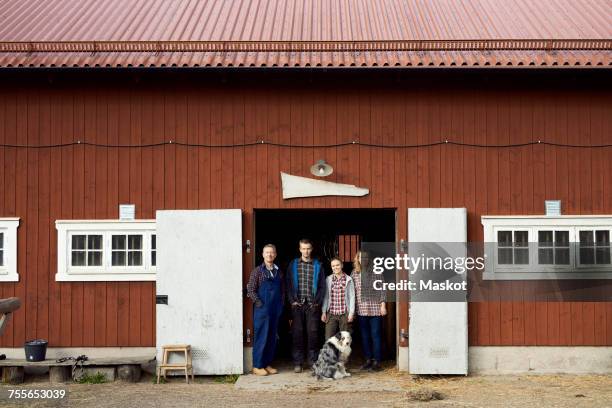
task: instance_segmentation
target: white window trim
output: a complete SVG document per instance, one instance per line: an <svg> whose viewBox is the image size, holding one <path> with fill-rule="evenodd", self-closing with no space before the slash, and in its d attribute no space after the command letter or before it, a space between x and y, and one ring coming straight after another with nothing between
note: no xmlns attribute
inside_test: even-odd
<svg viewBox="0 0 612 408"><path fill-rule="evenodd" d="M156 234L156 220L56 220L56 227L58 234L58 250L57 254L58 268L56 275L56 281L156 281L156 267L151 265L151 253L150 246L152 234ZM116 233L125 234L143 234L143 266L111 266L111 236ZM71 267L70 263L71 255L71 237L78 234L97 235L103 235L103 245L102 266Z"/></svg>
<svg viewBox="0 0 612 408"><path fill-rule="evenodd" d="M606 271L610 269L610 266L599 264L594 264L592 265L579 263L579 248L578 246L576 256L576 268L580 270L601 270ZM586 231L605 230L609 231L610 236L612 239L612 226L605 226L599 227L595 226L587 227L583 226L576 228L576 239L578 242L579 236L579 231Z"/></svg>
<svg viewBox="0 0 612 408"><path fill-rule="evenodd" d="M556 216L531 215L527 216L482 216L481 220L484 230L484 245L495 245L495 250L490 251L485 259L485 270L483 274L483 280L531 280L554 279L612 279L612 265L606 266L592 266L578 265L577 242L579 242L578 231L583 230L608 229L612 231L612 215L566 215ZM537 230L570 230L570 248L575 249L570 251L570 265L537 265ZM497 234L498 230L528 230L530 249L530 264L526 266L497 265Z"/></svg>
<svg viewBox="0 0 612 408"><path fill-rule="evenodd" d="M3 253L4 260L3 264L0 268L0 282L19 282L19 277L17 267L18 260L17 257L17 229L19 225L20 219L12 217L14 218L0 218L0 232L4 234Z"/></svg>

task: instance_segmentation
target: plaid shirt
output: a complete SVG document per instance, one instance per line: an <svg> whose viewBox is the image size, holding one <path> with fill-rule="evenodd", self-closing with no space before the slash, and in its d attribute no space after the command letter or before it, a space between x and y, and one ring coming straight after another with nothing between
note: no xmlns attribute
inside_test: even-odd
<svg viewBox="0 0 612 408"><path fill-rule="evenodd" d="M312 299L311 295L312 291L314 272L314 268L313 261L305 262L300 258L298 261L297 269L298 273L298 301L306 300L306 302L310 302Z"/></svg>
<svg viewBox="0 0 612 408"><path fill-rule="evenodd" d="M353 270L352 277L355 283L356 301L356 311L359 316L382 316L380 310L380 304L385 301L385 291L380 291L380 299L375 299L368 297L363 296L362 290L361 273L357 273Z"/></svg>
<svg viewBox="0 0 612 408"><path fill-rule="evenodd" d="M280 273L278 266L274 265L272 270L268 270L264 264L257 267L251 272L249 280L247 284L247 296L255 303L259 298L257 294L259 288L263 282L267 279L273 279L276 275Z"/></svg>
<svg viewBox="0 0 612 408"><path fill-rule="evenodd" d="M346 313L346 297L347 277L343 272L339 278L333 275L331 288L329 313L333 315L341 315Z"/></svg>

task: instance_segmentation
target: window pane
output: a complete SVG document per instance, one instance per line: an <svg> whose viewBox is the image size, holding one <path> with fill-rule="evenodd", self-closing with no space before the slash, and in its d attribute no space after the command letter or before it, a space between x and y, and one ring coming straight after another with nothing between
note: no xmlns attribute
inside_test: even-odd
<svg viewBox="0 0 612 408"><path fill-rule="evenodd" d="M512 246L512 232L510 231L498 231L498 246L501 247L507 247Z"/></svg>
<svg viewBox="0 0 612 408"><path fill-rule="evenodd" d="M515 246L523 247L527 247L528 245L528 231L516 231L514 232L515 236L514 238Z"/></svg>
<svg viewBox="0 0 612 408"><path fill-rule="evenodd" d="M609 231L605 230L601 231L600 229L600 231L596 231L595 236L596 234L596 245L599 246L606 246L606 247L610 246L610 244Z"/></svg>
<svg viewBox="0 0 612 408"><path fill-rule="evenodd" d="M129 235L128 238L128 249L134 250L141 249L142 249L142 235Z"/></svg>
<svg viewBox="0 0 612 408"><path fill-rule="evenodd" d="M142 264L142 252L138 251L129 251L128 254L128 265L131 266L141 266Z"/></svg>
<svg viewBox="0 0 612 408"><path fill-rule="evenodd" d="M498 250L498 263L501 264L512 264L513 262L513 258L512 249L510 248L501 248L499 249Z"/></svg>
<svg viewBox="0 0 612 408"><path fill-rule="evenodd" d="M1 250L0 251L0 266L4 266L4 261L3 252L5 251Z"/></svg>
<svg viewBox="0 0 612 408"><path fill-rule="evenodd" d="M102 252L100 251L92 251L88 252L87 257L88 261L87 262L88 266L101 266L102 264Z"/></svg>
<svg viewBox="0 0 612 408"><path fill-rule="evenodd" d="M526 247L525 249L515 249L515 254L514 252L515 260L515 264L529 264L529 251Z"/></svg>
<svg viewBox="0 0 612 408"><path fill-rule="evenodd" d="M593 232L591 231L580 231L579 235L580 245L581 247L588 246L593 246L594 242L593 241Z"/></svg>
<svg viewBox="0 0 612 408"><path fill-rule="evenodd" d="M592 248L580 248L579 255L580 253L580 263L583 264L594 264L594 249Z"/></svg>
<svg viewBox="0 0 612 408"><path fill-rule="evenodd" d="M538 263L541 264L553 264L553 249L551 248L548 248L544 249L539 249L538 252Z"/></svg>
<svg viewBox="0 0 612 408"><path fill-rule="evenodd" d="M88 249L101 250L102 248L102 235L88 235Z"/></svg>
<svg viewBox="0 0 612 408"><path fill-rule="evenodd" d="M569 231L555 231L555 246L560 247L569 247Z"/></svg>
<svg viewBox="0 0 612 408"><path fill-rule="evenodd" d="M4 233L0 233L0 249L3 249L4 247Z"/></svg>
<svg viewBox="0 0 612 408"><path fill-rule="evenodd" d="M538 245L541 247L552 247L553 241L553 231L538 231Z"/></svg>
<svg viewBox="0 0 612 408"><path fill-rule="evenodd" d="M555 249L555 264L562 265L569 265L570 261L570 252L569 248L565 248L561 249Z"/></svg>
<svg viewBox="0 0 612 408"><path fill-rule="evenodd" d="M86 236L84 235L73 235L72 238L72 249L75 250L84 250L85 248L85 244Z"/></svg>
<svg viewBox="0 0 612 408"><path fill-rule="evenodd" d="M126 264L126 253L123 251L113 251L112 253L111 262L112 266L125 266Z"/></svg>
<svg viewBox="0 0 612 408"><path fill-rule="evenodd" d="M152 266L156 266L156 234L152 234L151 237L151 264Z"/></svg>
<svg viewBox="0 0 612 408"><path fill-rule="evenodd" d="M597 248L596 251L595 263L598 264L610 264L610 248Z"/></svg>
<svg viewBox="0 0 612 408"><path fill-rule="evenodd" d="M112 238L112 248L113 250L122 249L126 249L126 237L123 235L113 235Z"/></svg>
<svg viewBox="0 0 612 408"><path fill-rule="evenodd" d="M72 251L72 257L71 262L72 266L85 266L85 252L83 251Z"/></svg>

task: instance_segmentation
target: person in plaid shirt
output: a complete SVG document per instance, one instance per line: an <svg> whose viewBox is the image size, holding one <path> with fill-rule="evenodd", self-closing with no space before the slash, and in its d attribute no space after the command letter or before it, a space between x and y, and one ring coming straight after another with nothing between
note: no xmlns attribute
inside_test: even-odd
<svg viewBox="0 0 612 408"><path fill-rule="evenodd" d="M317 359L320 347L319 340L319 329L322 303L325 296L325 274L320 262L312 257L313 246L311 241L307 239L300 239L299 244L299 249L301 256L291 261L287 267L286 290L288 301L291 306L291 327L293 347L292 352L292 357L294 365L294 372L298 373L302 372L302 365L306 357L311 367Z"/></svg>
<svg viewBox="0 0 612 408"><path fill-rule="evenodd" d="M372 288L372 284L374 280L369 261L368 253L360 250L355 256L353 264L354 268L352 274L355 286L357 312L364 353L366 360L365 364L360 368L363 370L379 371L381 368L380 364L382 357L382 324L383 318L387 313L385 291L377 291ZM377 276L376 279L381 279L383 276Z"/></svg>
<svg viewBox="0 0 612 408"><path fill-rule="evenodd" d="M273 244L268 244L263 247L262 254L264 262L252 270L247 286L247 295L254 303L253 315L254 329L253 358L253 374L264 376L277 373L277 369L270 366L275 355L278 325L284 301L284 286L282 272L274 262L277 255L276 248Z"/></svg>
<svg viewBox="0 0 612 408"><path fill-rule="evenodd" d="M350 331L354 319L355 307L355 291L353 279L342 271L343 262L340 258L334 257L331 261L332 274L326 278L327 289L323 303L321 320L325 323L325 338L327 339L333 336L339 331Z"/></svg>

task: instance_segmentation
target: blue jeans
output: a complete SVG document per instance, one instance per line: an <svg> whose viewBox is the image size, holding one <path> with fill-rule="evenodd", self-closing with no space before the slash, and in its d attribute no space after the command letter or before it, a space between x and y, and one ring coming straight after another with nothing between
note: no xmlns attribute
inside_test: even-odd
<svg viewBox="0 0 612 408"><path fill-rule="evenodd" d="M382 340L381 336L382 330L382 316L358 316L364 354L366 359L373 359L379 362L382 360Z"/></svg>

